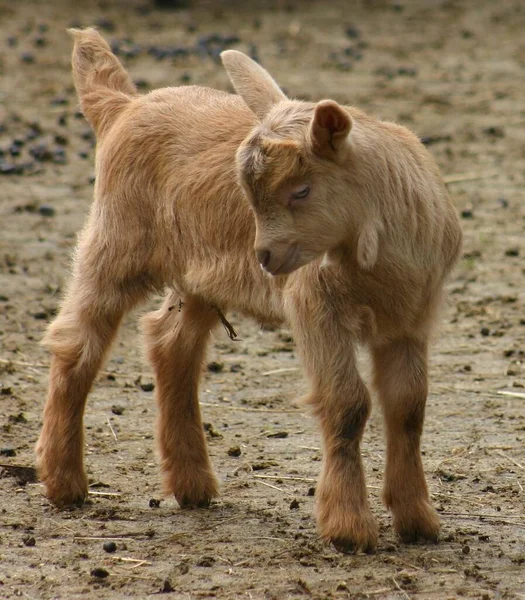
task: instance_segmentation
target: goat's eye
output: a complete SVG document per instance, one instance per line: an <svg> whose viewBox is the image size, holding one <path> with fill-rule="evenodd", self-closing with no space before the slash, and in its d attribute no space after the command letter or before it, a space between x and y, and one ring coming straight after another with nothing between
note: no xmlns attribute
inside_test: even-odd
<svg viewBox="0 0 525 600"><path fill-rule="evenodd" d="M310 190L310 186L304 186L304 187L295 192L294 191L291 195L291 199L293 200L297 200L306 198L309 194Z"/></svg>

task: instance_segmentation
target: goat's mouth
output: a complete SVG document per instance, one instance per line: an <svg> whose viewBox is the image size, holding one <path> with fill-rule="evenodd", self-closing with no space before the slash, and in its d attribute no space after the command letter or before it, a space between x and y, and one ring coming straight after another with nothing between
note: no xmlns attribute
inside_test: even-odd
<svg viewBox="0 0 525 600"><path fill-rule="evenodd" d="M272 276L289 274L298 268L301 264L298 264L299 250L298 244L295 244L290 247L285 256L280 266L272 271L268 271Z"/></svg>

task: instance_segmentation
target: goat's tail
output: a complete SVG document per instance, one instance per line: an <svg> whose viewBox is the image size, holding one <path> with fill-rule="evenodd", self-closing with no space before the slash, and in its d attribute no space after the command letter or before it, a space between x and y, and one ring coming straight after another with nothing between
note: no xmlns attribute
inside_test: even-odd
<svg viewBox="0 0 525 600"><path fill-rule="evenodd" d="M114 122L117 116L136 94L137 90L130 77L107 43L94 28L88 28L83 30L75 29L67 30L74 37L74 47L72 55L72 66L74 82L84 115L93 128L98 138L104 135Z"/></svg>

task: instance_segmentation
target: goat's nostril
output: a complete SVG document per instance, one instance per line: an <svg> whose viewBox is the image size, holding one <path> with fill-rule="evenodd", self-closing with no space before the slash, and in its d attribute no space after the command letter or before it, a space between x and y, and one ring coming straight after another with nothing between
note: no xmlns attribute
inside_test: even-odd
<svg viewBox="0 0 525 600"><path fill-rule="evenodd" d="M258 260L262 267L266 267L269 263L270 262L271 254L269 250L259 250L256 252Z"/></svg>

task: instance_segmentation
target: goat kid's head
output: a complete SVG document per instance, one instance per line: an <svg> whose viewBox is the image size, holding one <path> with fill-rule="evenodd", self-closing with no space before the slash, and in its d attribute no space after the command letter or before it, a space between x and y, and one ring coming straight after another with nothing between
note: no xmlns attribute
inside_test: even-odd
<svg viewBox="0 0 525 600"><path fill-rule="evenodd" d="M349 136L353 121L347 111L334 101L325 100L316 104L289 100L268 73L255 62L240 52L229 50L222 53L222 60L235 89L255 115L259 121L237 151L237 165L240 182L251 203L255 215L256 227L255 251L263 269L274 276L288 274L340 245L347 236L344 198L340 197L347 194L342 166L349 152Z"/></svg>

